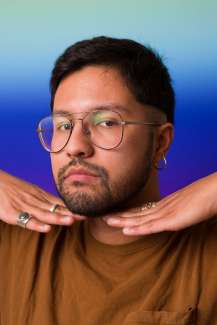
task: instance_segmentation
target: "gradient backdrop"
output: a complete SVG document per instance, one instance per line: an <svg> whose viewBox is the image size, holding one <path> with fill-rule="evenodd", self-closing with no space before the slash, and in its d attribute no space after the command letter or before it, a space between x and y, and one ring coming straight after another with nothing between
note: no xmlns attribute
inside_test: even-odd
<svg viewBox="0 0 217 325"><path fill-rule="evenodd" d="M0 0L0 29L1 33L0 56L0 142L0 168L20 177L37 184L50 191L55 192L50 170L49 155L41 148L35 132L38 120L49 113L49 90L48 85L50 74L54 61L65 48L76 41L98 35L104 35L130 38L148 44L157 49L164 58L171 72L177 97L175 139L168 156L168 169L160 173L161 193L165 195L199 178L217 170L217 61L217 2L213 0L202 1L198 0L181 1L175 0L154 1L136 0L103 1L97 0L63 1L40 0L36 1Z"/></svg>

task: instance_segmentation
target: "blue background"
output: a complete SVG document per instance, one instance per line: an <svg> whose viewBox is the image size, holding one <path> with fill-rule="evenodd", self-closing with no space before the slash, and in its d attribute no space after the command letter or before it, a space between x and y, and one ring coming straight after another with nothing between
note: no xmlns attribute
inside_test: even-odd
<svg viewBox="0 0 217 325"><path fill-rule="evenodd" d="M126 1L102 1L98 0L88 1L35 1L0 0L0 28L1 32L0 71L0 137L1 141L0 152L0 168L41 186L48 191L55 192L51 174L49 156L40 146L35 130L40 119L49 113L49 91L48 84L51 70L56 59L66 47L79 40L99 35L130 38L149 45L157 49L164 58L172 76L177 98L174 142L167 157L168 161L168 169L160 173L161 192L163 196L191 182L216 170L217 164L217 138L216 134L217 114L217 21L216 17L217 9L217 2L213 0L201 1L197 0L189 1L142 1L138 0Z"/></svg>

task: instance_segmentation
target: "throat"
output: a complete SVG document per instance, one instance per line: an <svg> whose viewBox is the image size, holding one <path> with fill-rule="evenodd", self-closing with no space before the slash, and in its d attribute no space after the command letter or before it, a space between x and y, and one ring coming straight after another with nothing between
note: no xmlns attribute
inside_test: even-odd
<svg viewBox="0 0 217 325"><path fill-rule="evenodd" d="M122 228L116 228L109 225L101 218L90 218L92 219L88 219L87 224L88 230L91 235L98 241L105 244L112 245L122 245L133 242L141 238L142 236L143 235L135 236L131 237L126 235L122 232Z"/></svg>

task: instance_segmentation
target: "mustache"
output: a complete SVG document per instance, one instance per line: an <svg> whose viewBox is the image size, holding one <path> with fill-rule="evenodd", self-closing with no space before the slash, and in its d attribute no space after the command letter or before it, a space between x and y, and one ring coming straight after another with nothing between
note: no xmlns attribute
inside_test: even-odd
<svg viewBox="0 0 217 325"><path fill-rule="evenodd" d="M58 173L58 182L61 183L63 182L64 176L66 173L72 166L77 167L82 167L86 169L91 172L95 173L96 175L101 177L104 182L108 180L109 179L109 175L107 171L104 167L100 166L84 161L82 158L77 157L72 160L65 166L61 167Z"/></svg>

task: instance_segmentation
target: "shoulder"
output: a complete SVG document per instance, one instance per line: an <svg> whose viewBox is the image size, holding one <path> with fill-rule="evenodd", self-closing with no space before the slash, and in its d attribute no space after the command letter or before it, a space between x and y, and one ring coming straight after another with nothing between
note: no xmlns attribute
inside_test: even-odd
<svg viewBox="0 0 217 325"><path fill-rule="evenodd" d="M197 271L200 281L199 285L201 305L207 306L207 310L210 308L215 314L217 299L217 283L216 279L217 271L217 216L208 221L196 226L194 231L193 238L195 243L194 248L194 254L197 254L198 258Z"/></svg>
<svg viewBox="0 0 217 325"><path fill-rule="evenodd" d="M193 225L188 228L184 229L184 233L196 238L197 236L198 240L200 240L209 241L211 233L214 237L216 235L217 231L217 216L215 216L210 219L197 224Z"/></svg>
<svg viewBox="0 0 217 325"><path fill-rule="evenodd" d="M72 241L76 236L76 232L78 231L77 226L73 225L70 228L65 226L52 226L52 230L47 233L41 233L34 231L29 230L18 226L10 225L0 221L0 253L4 255L6 251L9 257L13 251L13 255L16 251L19 254L28 247L28 251L33 251L38 249L43 250L47 248L54 248L56 242L60 243L60 244L64 242L69 239Z"/></svg>
<svg viewBox="0 0 217 325"><path fill-rule="evenodd" d="M206 228L205 235L204 246L205 252L207 253L207 257L209 253L211 257L213 257L215 256L216 265L217 267L217 257L216 259L217 253L217 216L216 216L210 220L206 223Z"/></svg>
<svg viewBox="0 0 217 325"><path fill-rule="evenodd" d="M207 221L203 222L200 223L186 229L184 232L186 232L193 242L197 245L201 244L202 245L204 249L206 249L210 250L211 248L216 249L217 249L217 216L216 216L211 219Z"/></svg>
<svg viewBox="0 0 217 325"><path fill-rule="evenodd" d="M217 215L211 219L205 222L201 223L189 228L189 230L185 229L189 234L191 244L193 248L194 254L198 255L200 261L200 265L202 273L207 278L211 278L216 277L217 263L217 257L216 259L217 253Z"/></svg>
<svg viewBox="0 0 217 325"><path fill-rule="evenodd" d="M217 269L217 217L211 219L191 226L182 230L175 232L171 234L171 244L173 248L176 252L181 254L185 259L189 259L192 264L193 260L199 263L201 270L207 272L207 266L209 267L210 263L214 263Z"/></svg>

